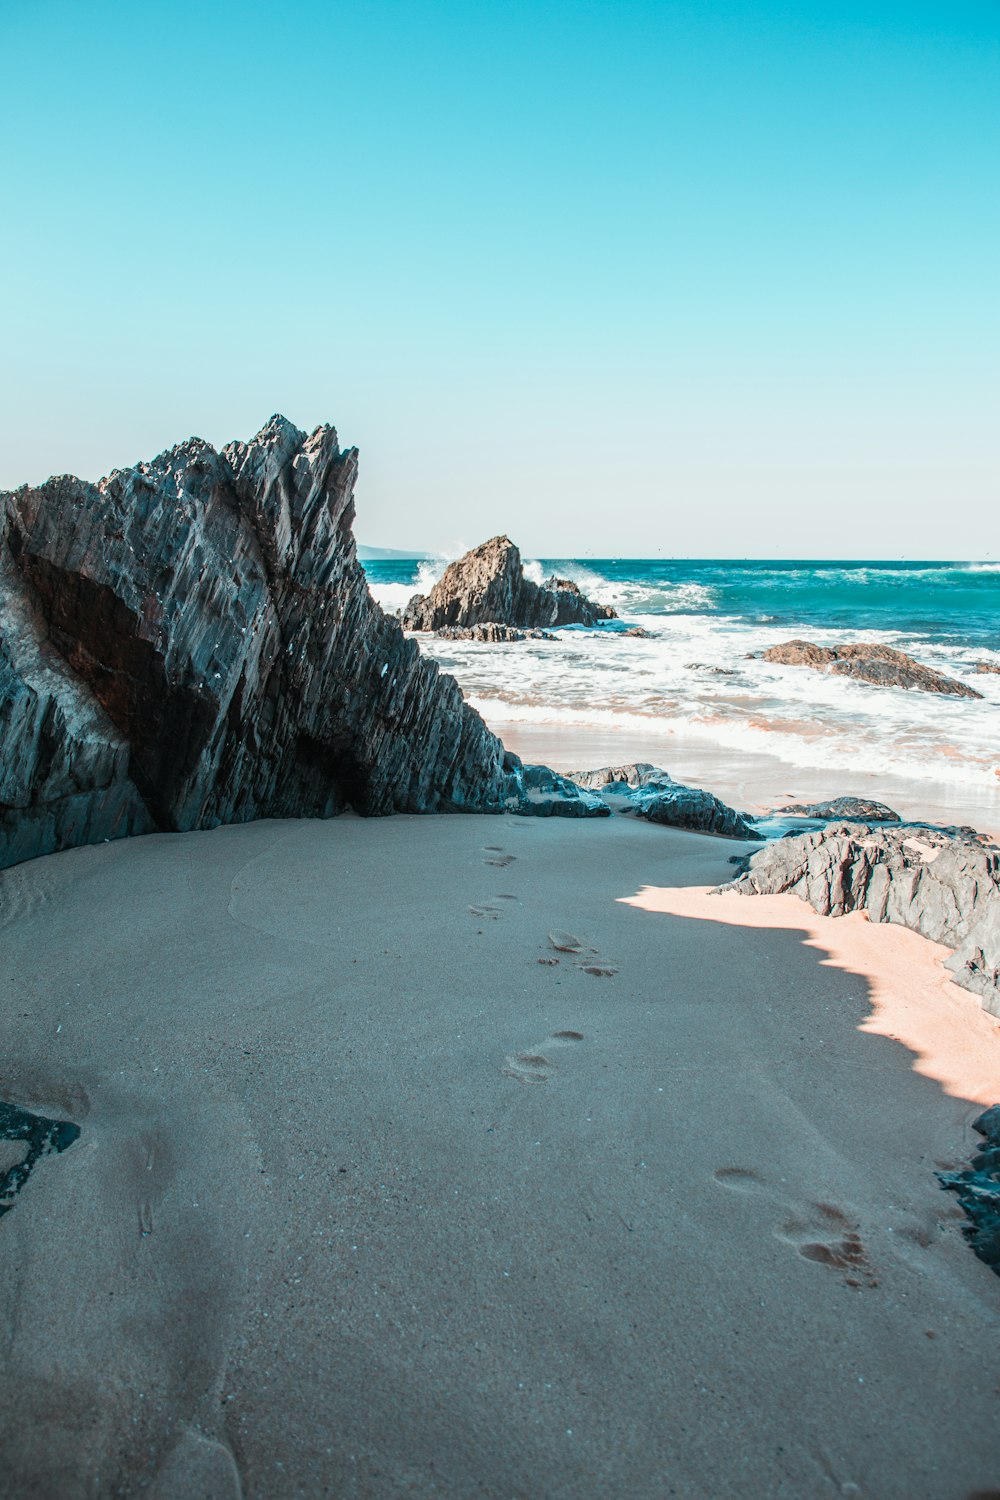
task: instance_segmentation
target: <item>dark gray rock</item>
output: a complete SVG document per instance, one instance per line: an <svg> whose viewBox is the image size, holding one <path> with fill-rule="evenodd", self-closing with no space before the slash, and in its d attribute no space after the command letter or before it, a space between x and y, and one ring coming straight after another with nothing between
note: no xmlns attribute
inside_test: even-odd
<svg viewBox="0 0 1000 1500"><path fill-rule="evenodd" d="M550 816L554 815L574 817L609 816L611 809L601 797L582 789L570 779L555 772L544 766L522 765L518 762L517 786L508 803L508 810L524 816Z"/></svg>
<svg viewBox="0 0 1000 1500"><path fill-rule="evenodd" d="M490 622L469 627L455 626L446 626L436 631L435 635L440 638L452 640L470 640L486 643L517 643L527 639L552 641L557 638L551 633L538 629L530 629L520 630L513 627Z"/></svg>
<svg viewBox="0 0 1000 1500"><path fill-rule="evenodd" d="M623 784L629 788L638 788L654 783L675 784L667 772L649 763L628 763L587 771L575 771L566 773L569 778L579 786L591 790L600 790L616 784Z"/></svg>
<svg viewBox="0 0 1000 1500"><path fill-rule="evenodd" d="M883 804L863 798L841 797L827 802L808 804L796 804L774 810L777 815L795 815L830 821L848 819L860 821L899 823L901 819L897 813Z"/></svg>
<svg viewBox="0 0 1000 1500"><path fill-rule="evenodd" d="M594 626L601 621L617 618L613 609L589 601L572 581L553 577L540 586L525 578L519 550L506 536L493 537L450 564L428 596L413 595L402 616L405 630L440 631L448 627L472 627L484 624L498 624L520 629L546 629L575 624Z"/></svg>
<svg viewBox="0 0 1000 1500"><path fill-rule="evenodd" d="M843 822L770 842L743 860L743 872L727 887L748 894L795 893L824 915L837 916L864 909L872 921L899 923L955 950L946 963L957 982L981 996L985 1009L1000 1017L1000 849L972 831Z"/></svg>
<svg viewBox="0 0 1000 1500"><path fill-rule="evenodd" d="M597 793L614 811L633 815L655 823L753 841L761 840L761 835L746 816L736 811L709 792L677 783L665 771L648 763L630 763L625 765L584 772L567 772L570 780L588 791Z"/></svg>
<svg viewBox="0 0 1000 1500"><path fill-rule="evenodd" d="M32 1113L19 1106L0 1100L0 1141L23 1143L25 1149L22 1158L5 1171L0 1170L0 1216L8 1212L40 1159L47 1156L63 1152L80 1137L80 1127L72 1121L52 1119Z"/></svg>
<svg viewBox="0 0 1000 1500"><path fill-rule="evenodd" d="M825 647L801 640L793 640L770 648L761 654L762 660L785 665L802 665L882 686L891 686L976 699L983 695L967 684L951 678L923 665L905 653L877 643L856 643Z"/></svg>
<svg viewBox="0 0 1000 1500"><path fill-rule="evenodd" d="M0 496L0 867L65 847L159 829L187 830L271 816L330 816L349 806L365 814L455 810L502 811L521 796L520 765L464 702L460 691L372 601L351 533L357 452L340 449L334 429L323 425L308 436L277 416L248 443L232 443L220 453L197 438L94 485L66 476Z"/></svg>
<svg viewBox="0 0 1000 1500"><path fill-rule="evenodd" d="M965 1232L976 1255L1000 1275L1000 1103L988 1109L973 1122L973 1128L986 1138L986 1147L975 1153L969 1168L955 1172L937 1172L937 1177L944 1188L956 1194L970 1222Z"/></svg>

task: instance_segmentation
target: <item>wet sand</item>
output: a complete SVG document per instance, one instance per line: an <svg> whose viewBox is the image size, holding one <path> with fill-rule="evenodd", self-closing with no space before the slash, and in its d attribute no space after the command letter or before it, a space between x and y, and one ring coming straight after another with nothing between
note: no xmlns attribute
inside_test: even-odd
<svg viewBox="0 0 1000 1500"><path fill-rule="evenodd" d="M1000 1072L1000 1027L983 1020L976 1076L893 1021L873 1031L873 1009L943 985L936 949L914 937L904 972L871 956L892 931L836 922L836 945L794 897L763 926L713 915L753 900L704 896L740 845L627 821L347 817L327 823L268 823L70 851L0 875L1 1099L81 1125L80 1139L39 1163L0 1226L3 1247L0 1494L11 1497L466 1497L876 1497L887 1500L959 1500L1000 1486L1000 1280L968 1250L959 1209L933 1175L967 1160L973 1119Z"/></svg>
<svg viewBox="0 0 1000 1500"><path fill-rule="evenodd" d="M508 724L490 724L506 746L528 763L543 763L563 772L641 760L660 766L678 780L710 791L738 809L757 815L793 803L824 801L846 795L877 800L891 807L907 820L922 820L944 825L967 825L1000 839L1000 786L960 784L901 776L890 772L878 773L795 766L769 753L727 749L669 729L643 737L630 732L627 736L579 726Z"/></svg>

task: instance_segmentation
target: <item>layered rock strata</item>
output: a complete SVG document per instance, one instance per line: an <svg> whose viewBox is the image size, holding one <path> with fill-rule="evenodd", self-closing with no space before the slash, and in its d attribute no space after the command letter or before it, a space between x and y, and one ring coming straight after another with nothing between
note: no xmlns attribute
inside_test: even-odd
<svg viewBox="0 0 1000 1500"><path fill-rule="evenodd" d="M802 640L793 640L770 648L761 654L764 661L785 665L803 665L835 675L846 676L878 686L891 686L975 699L983 695L967 684L949 677L923 665L905 653L877 643L862 642L826 647Z"/></svg>
<svg viewBox="0 0 1000 1500"><path fill-rule="evenodd" d="M569 779L583 790L597 794L613 811L639 817L654 823L758 842L762 836L749 817L736 811L709 792L675 782L667 772L648 763L630 763L626 765L590 771L567 773Z"/></svg>
<svg viewBox="0 0 1000 1500"><path fill-rule="evenodd" d="M519 549L505 536L496 536L473 549L449 565L428 596L413 595L401 617L406 630L430 632L495 624L521 630L544 630L574 624L592 626L617 617L612 608L589 601L572 581L552 577L540 586L525 577Z"/></svg>
<svg viewBox="0 0 1000 1500"><path fill-rule="evenodd" d="M772 841L745 858L743 871L727 888L746 894L796 893L822 915L838 916L864 909L872 921L898 923L954 950L946 964L957 982L980 996L989 1013L1000 1016L1000 850L972 830L935 829L916 825L876 825L846 822Z"/></svg>
<svg viewBox="0 0 1000 1500"><path fill-rule="evenodd" d="M321 425L310 436L276 416L251 440L217 450L196 438L94 485L69 476L0 496L0 867L65 847L159 829L188 830L264 817L329 816L349 807L367 815L398 811L516 810L524 800L523 769L464 701L457 684L426 659L370 597L352 536L357 450L340 448L334 428ZM552 810L582 803L577 788L563 782Z"/></svg>

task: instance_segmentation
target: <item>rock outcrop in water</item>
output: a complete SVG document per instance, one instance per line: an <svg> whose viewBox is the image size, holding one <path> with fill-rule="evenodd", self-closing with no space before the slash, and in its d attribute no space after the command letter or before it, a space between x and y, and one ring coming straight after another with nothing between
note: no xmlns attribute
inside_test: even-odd
<svg viewBox="0 0 1000 1500"><path fill-rule="evenodd" d="M742 874L727 887L749 895L792 892L808 902L819 914L837 916L864 909L872 921L899 923L955 950L946 963L958 983L978 994L989 1012L1000 1017L1000 850L972 831L929 828L917 825L874 825L846 822L770 842L747 858Z"/></svg>
<svg viewBox="0 0 1000 1500"><path fill-rule="evenodd" d="M572 581L552 577L540 586L525 577L519 550L506 536L497 536L476 547L449 565L428 596L413 595L402 616L404 629L425 632L495 624L521 630L546 629L575 624L591 626L616 617L614 609L589 601Z"/></svg>
<svg viewBox="0 0 1000 1500"><path fill-rule="evenodd" d="M753 841L760 840L762 836L748 817L736 811L709 792L675 782L667 772L648 763L631 763L626 765L583 772L568 772L568 779L587 792L597 793L613 811L636 816L655 823Z"/></svg>
<svg viewBox="0 0 1000 1500"><path fill-rule="evenodd" d="M263 817L330 816L349 806L360 812L539 809L537 794L526 800L522 766L464 702L460 691L372 601L351 532L357 451L340 449L333 427L321 426L308 436L276 416L251 441L216 450L195 438L149 462L115 472L96 485L66 476L0 496L0 867L61 848L155 830L190 830ZM574 785L554 778L550 811L588 811Z"/></svg>
<svg viewBox="0 0 1000 1500"><path fill-rule="evenodd" d="M762 653L762 660L784 665L801 665L881 686L891 686L975 699L983 695L967 684L944 675L923 665L905 653L877 643L864 642L825 647L804 640L793 640L770 648Z"/></svg>
<svg viewBox="0 0 1000 1500"><path fill-rule="evenodd" d="M867 822L899 823L901 819L897 813L883 804L868 799L845 796L826 802L807 804L793 804L775 810L776 816L794 815L827 821L850 819Z"/></svg>

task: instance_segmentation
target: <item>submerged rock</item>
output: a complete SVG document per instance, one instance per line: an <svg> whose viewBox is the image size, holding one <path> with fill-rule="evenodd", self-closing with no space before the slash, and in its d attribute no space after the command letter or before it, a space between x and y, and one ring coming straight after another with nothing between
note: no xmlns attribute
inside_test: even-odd
<svg viewBox="0 0 1000 1500"><path fill-rule="evenodd" d="M449 627L469 628L489 623L519 629L546 629L575 624L591 626L617 617L612 608L589 601L572 581L551 577L541 586L525 578L519 550L506 536L497 536L477 546L449 566L428 596L413 595L403 614L404 629L419 631L442 631Z"/></svg>
<svg viewBox="0 0 1000 1500"><path fill-rule="evenodd" d="M743 859L743 871L727 888L746 894L795 893L822 915L840 916L855 910L865 910L872 921L899 923L955 950L946 963L957 982L980 996L987 1011L1000 1017L1000 850L972 830L844 822L771 842Z"/></svg>
<svg viewBox="0 0 1000 1500"><path fill-rule="evenodd" d="M830 821L848 819L869 822L899 823L901 819L897 813L883 804L863 798L842 797L826 802L807 804L794 804L774 810L776 815L795 815Z"/></svg>
<svg viewBox="0 0 1000 1500"><path fill-rule="evenodd" d="M364 814L455 810L502 811L521 796L520 767L464 700L454 679L440 673L371 598L352 535L357 451L340 449L333 427L321 426L308 436L277 415L248 443L234 442L219 452L197 438L94 484L67 476L0 496L0 867L62 848L158 829L188 830L265 817L330 816L349 806Z"/></svg>
<svg viewBox="0 0 1000 1500"><path fill-rule="evenodd" d="M655 823L758 842L762 836L747 816L736 811L709 792L675 782L668 773L648 763L631 763L589 771L567 773L570 780L586 790L597 793L614 811L633 815Z"/></svg>
<svg viewBox="0 0 1000 1500"><path fill-rule="evenodd" d="M949 677L923 665L905 653L877 643L856 643L825 647L804 640L793 640L770 648L761 654L763 660L784 665L802 665L882 686L892 686L976 699L983 695L965 683Z"/></svg>

